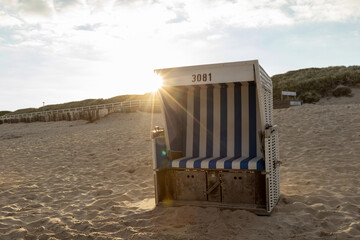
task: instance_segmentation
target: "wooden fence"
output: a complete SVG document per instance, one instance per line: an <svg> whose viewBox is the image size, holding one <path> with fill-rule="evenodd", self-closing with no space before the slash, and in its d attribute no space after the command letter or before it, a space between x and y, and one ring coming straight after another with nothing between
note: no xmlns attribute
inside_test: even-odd
<svg viewBox="0 0 360 240"><path fill-rule="evenodd" d="M0 124L5 123L30 122L41 121L45 122L50 121L54 121L69 120L67 121L84 119L85 120L93 121L113 112L133 112L138 110L142 111L151 112L160 112L160 106L159 101L143 100L133 100L129 101L119 102L114 103L95 105L88 106L64 109L43 111L28 113L16 114L9 114L0 116Z"/></svg>

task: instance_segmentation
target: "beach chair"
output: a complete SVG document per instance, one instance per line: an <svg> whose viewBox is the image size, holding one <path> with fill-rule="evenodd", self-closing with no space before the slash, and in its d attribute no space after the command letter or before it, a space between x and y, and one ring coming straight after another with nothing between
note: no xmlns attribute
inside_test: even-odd
<svg viewBox="0 0 360 240"><path fill-rule="evenodd" d="M280 192L279 173L278 131L273 122L273 114L272 81L256 60L250 61L214 64L154 70L163 80L163 85L159 92L161 109L165 125L161 127L156 127L153 132L153 163L155 187L156 204L162 206L181 206L185 205L202 206L214 206L222 208L251 210L258 214L269 215L278 201Z"/></svg>

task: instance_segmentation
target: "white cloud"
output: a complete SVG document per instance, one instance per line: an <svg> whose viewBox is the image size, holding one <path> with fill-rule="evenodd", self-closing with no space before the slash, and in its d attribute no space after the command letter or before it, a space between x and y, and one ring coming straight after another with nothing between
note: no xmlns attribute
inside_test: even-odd
<svg viewBox="0 0 360 240"><path fill-rule="evenodd" d="M308 0L261 0L253 1L249 0L235 1L211 1L207 0L197 1L186 0L182 1L169 1L161 0L152 2L139 0L138 1L110 0L34 0L19 1L13 0L4 0L0 7L10 16L16 16L30 23L39 23L43 22L72 27L89 24L91 25L100 23L118 28L149 30L164 29L168 30L166 25L170 24L172 28L188 32L197 31L219 25L245 28L264 27L278 25L289 25L309 21L344 21L359 18L360 0L320 0L316 1ZM3 21L2 26L12 23Z"/></svg>
<svg viewBox="0 0 360 240"><path fill-rule="evenodd" d="M20 25L22 22L18 19L14 17L7 14L8 13L2 12L0 9L0 27L11 27Z"/></svg>
<svg viewBox="0 0 360 240"><path fill-rule="evenodd" d="M53 5L51 1L43 0L25 0L27 1L22 1L20 6L21 10L24 15L37 16L42 16L47 18L52 17L54 12Z"/></svg>
<svg viewBox="0 0 360 240"><path fill-rule="evenodd" d="M317 1L303 0L270 0L214 1L210 0L194 1L189 0L179 1L172 1L160 0L156 1L96 0L57 0L53 1L39 0L28 0L24 1L10 0L3 0L0 4L0 28L6 26L12 26L13 42L8 44L13 45L38 47L59 55L76 58L105 59L113 59L126 56L124 52L130 55L138 50L150 52L146 48L162 48L170 44L187 44L197 46L208 46L220 40L226 36L228 28L237 29L292 25L299 23L313 21L344 21L348 19L356 19L360 14L357 10L360 3L358 0L321 0Z"/></svg>
<svg viewBox="0 0 360 240"><path fill-rule="evenodd" d="M4 0L0 5L0 28L4 26L16 26L12 28L13 42L8 43L12 47L16 46L36 48L40 51L44 51L61 56L82 59L117 61L122 58L127 59L146 54L155 54L153 48L159 51L170 52L165 48L176 45L197 48L207 48L229 36L228 29L246 29L276 26L283 26L312 21L341 21L357 18L360 14L356 11L360 1L354 0L321 0L317 1L303 0L270 0L214 1L210 0L194 1L189 0L179 1L170 1L160 0L156 1L92 0L57 0L53 1L37 0L18 1L14 0ZM157 56L166 54L157 52ZM23 19L25 23L18 20Z"/></svg>
<svg viewBox="0 0 360 240"><path fill-rule="evenodd" d="M360 1L356 0L319 0L315 1L309 0L296 0L296 3L289 7L293 10L295 19L301 22L307 21L326 22L345 22L343 21L358 19L360 16Z"/></svg>
<svg viewBox="0 0 360 240"><path fill-rule="evenodd" d="M19 2L18 0L2 0L0 4L0 9L2 8L7 10L8 11L16 10L18 8Z"/></svg>
<svg viewBox="0 0 360 240"><path fill-rule="evenodd" d="M69 9L69 8L78 7L83 5L83 2L80 0L54 0L54 6L57 11L61 11Z"/></svg>
<svg viewBox="0 0 360 240"><path fill-rule="evenodd" d="M211 40L215 41L220 39L224 36L220 34L211 34L213 35L209 35L207 38L207 40Z"/></svg>

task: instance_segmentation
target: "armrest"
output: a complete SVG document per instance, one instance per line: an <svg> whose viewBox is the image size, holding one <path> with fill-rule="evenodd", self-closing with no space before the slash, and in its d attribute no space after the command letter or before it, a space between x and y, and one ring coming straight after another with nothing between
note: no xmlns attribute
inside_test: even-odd
<svg viewBox="0 0 360 240"><path fill-rule="evenodd" d="M152 130L152 134L151 135L152 139L160 137L164 137L164 129L157 126L155 126L153 132Z"/></svg>
<svg viewBox="0 0 360 240"><path fill-rule="evenodd" d="M165 140L164 135L164 129L157 127L155 127L151 134L152 138L152 147L153 157L152 155L153 161L153 169L158 169L167 167L168 158L167 153Z"/></svg>
<svg viewBox="0 0 360 240"><path fill-rule="evenodd" d="M182 151L177 151L169 150L167 154L168 154L168 159L171 161L176 159L184 157L183 156L183 155Z"/></svg>

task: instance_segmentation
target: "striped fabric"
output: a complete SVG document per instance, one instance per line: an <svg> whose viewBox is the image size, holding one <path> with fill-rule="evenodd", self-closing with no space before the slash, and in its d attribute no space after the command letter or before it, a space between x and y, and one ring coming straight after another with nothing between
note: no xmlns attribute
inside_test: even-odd
<svg viewBox="0 0 360 240"><path fill-rule="evenodd" d="M183 117L183 123L182 150L186 156L169 162L168 166L174 168L191 168L214 169L235 169L264 170L265 168L260 148L257 132L260 126L255 83L251 82L248 83L233 83L183 87L183 93L182 97L185 98L183 109L187 110ZM176 130L168 127L169 132L176 132Z"/></svg>

